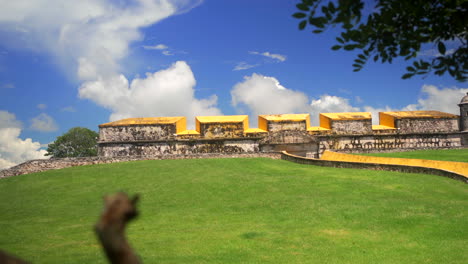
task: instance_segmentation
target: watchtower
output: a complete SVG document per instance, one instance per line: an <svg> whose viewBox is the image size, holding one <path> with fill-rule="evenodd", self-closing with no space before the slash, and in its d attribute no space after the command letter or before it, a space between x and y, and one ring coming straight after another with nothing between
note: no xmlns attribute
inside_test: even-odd
<svg viewBox="0 0 468 264"><path fill-rule="evenodd" d="M468 92L461 100L460 104L457 105L460 107L460 131L468 131Z"/></svg>

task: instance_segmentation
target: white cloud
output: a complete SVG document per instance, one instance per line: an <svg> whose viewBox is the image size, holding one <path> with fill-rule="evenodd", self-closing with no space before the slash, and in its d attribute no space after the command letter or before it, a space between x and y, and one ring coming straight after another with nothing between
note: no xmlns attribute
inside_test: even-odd
<svg viewBox="0 0 468 264"><path fill-rule="evenodd" d="M113 112L110 119L115 120L131 117L160 116L186 116L188 124L193 128L195 115L220 115L221 111L216 107L217 97L214 95L207 99L197 99L194 95L195 78L189 66L184 61L178 61L168 68L154 73L147 73L146 78L140 78L134 79L131 83L122 75L113 78L101 79L84 83L79 90L79 97L92 100L100 105L109 109Z"/></svg>
<svg viewBox="0 0 468 264"><path fill-rule="evenodd" d="M14 37L10 46L33 49L41 51L45 50L56 57L69 71L75 74L83 83L79 89L79 96L90 100L113 111L111 119L122 117L148 115L169 115L194 114L221 113L215 106L217 97L199 100L194 97L193 88L195 81L189 67L183 62L179 62L169 69L151 74L145 79L134 79L129 86L129 80L121 74L121 60L127 57L130 44L143 39L141 29L176 14L186 12L200 4L201 0L139 0L129 1L95 0L66 1L58 0L18 0L3 3L0 12L0 34L6 32ZM33 127L45 130L47 119L43 116ZM166 45L160 44L149 48L161 50L167 55L171 55Z"/></svg>
<svg viewBox="0 0 468 264"><path fill-rule="evenodd" d="M74 107L70 106L69 106L62 108L61 111L64 112L75 112L77 111Z"/></svg>
<svg viewBox="0 0 468 264"><path fill-rule="evenodd" d="M170 56L174 55L171 51L167 50L163 50L161 53L166 56Z"/></svg>
<svg viewBox="0 0 468 264"><path fill-rule="evenodd" d="M468 88L459 88L455 87L451 88L442 88L440 89L433 85L423 85L421 90L423 97L419 99L417 103L408 105L404 109L409 111L414 110L436 110L450 113L455 114L459 114L459 108L457 105L460 101L463 96L468 92Z"/></svg>
<svg viewBox="0 0 468 264"><path fill-rule="evenodd" d="M5 89L11 89L15 88L15 85L11 83L7 83L0 85L0 88Z"/></svg>
<svg viewBox="0 0 468 264"><path fill-rule="evenodd" d="M354 107L350 104L348 99L341 97L328 95L324 94L326 95L321 95L319 99L312 99L310 106L311 119L311 123L318 125L319 123L318 118L319 120L319 113L347 112L358 112L360 111L359 107Z"/></svg>
<svg viewBox="0 0 468 264"><path fill-rule="evenodd" d="M237 107L247 106L251 111L254 116L261 114L277 114L305 112L308 110L307 106L308 98L304 93L288 89L280 85L279 81L273 77L269 77L254 73L250 76L246 76L243 81L236 84L231 91L232 104Z"/></svg>
<svg viewBox="0 0 468 264"><path fill-rule="evenodd" d="M157 44L159 45L149 46L146 45L142 47L145 49L150 50L164 50L169 48L169 47L163 44Z"/></svg>
<svg viewBox="0 0 468 264"><path fill-rule="evenodd" d="M47 152L41 148L41 144L38 142L33 142L32 139L28 138L24 140L19 138L21 131L21 123L16 119L15 115L6 111L0 111L0 170L7 168L28 160L46 158L44 155Z"/></svg>
<svg viewBox="0 0 468 264"><path fill-rule="evenodd" d="M45 110L47 107L47 105L45 104L38 104L37 107L39 110Z"/></svg>
<svg viewBox="0 0 468 264"><path fill-rule="evenodd" d="M288 58L284 55L271 53L269 52L263 52L263 53L255 51L250 51L249 54L256 55L260 55L266 57L282 62L283 62Z"/></svg>
<svg viewBox="0 0 468 264"><path fill-rule="evenodd" d="M50 116L44 113L42 113L37 116L31 119L31 122L30 129L37 131L44 132L52 132L58 130L58 127L54 119Z"/></svg>
<svg viewBox="0 0 468 264"><path fill-rule="evenodd" d="M244 77L244 81L238 83L231 89L232 104L240 110L250 113L253 118L252 123L256 125L255 120L257 115L264 114L310 113L312 126L319 126L319 113L340 112L371 112L373 119L373 124L379 124L378 112L389 111L435 110L456 114L460 113L457 105L463 96L468 92L468 88L438 88L432 85L424 85L421 90L423 97L419 99L416 104L411 104L400 109L388 106L382 107L376 107L368 105L361 107L352 105L349 99L347 98L325 94L316 99L309 99L308 96L300 92L283 87L275 77L268 77L255 73L251 76ZM359 96L356 101L363 103L362 99Z"/></svg>
<svg viewBox="0 0 468 264"><path fill-rule="evenodd" d="M259 64L249 64L245 62L240 62L234 67L233 71L245 70L248 69L253 68L259 66Z"/></svg>

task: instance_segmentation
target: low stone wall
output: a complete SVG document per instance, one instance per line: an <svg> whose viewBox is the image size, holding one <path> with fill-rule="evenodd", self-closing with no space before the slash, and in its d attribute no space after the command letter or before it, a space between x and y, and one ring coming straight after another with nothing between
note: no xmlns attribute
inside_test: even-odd
<svg viewBox="0 0 468 264"><path fill-rule="evenodd" d="M339 161L334 161L315 159L302 157L293 155L286 152L281 152L281 159L301 164L305 164L312 165L328 167L341 168L347 168L364 169L377 170L394 171L408 173L417 173L428 174L446 177L461 181L468 184L468 178L453 172L448 171L439 169L422 167L402 165L393 165L387 164L367 163L351 162Z"/></svg>
<svg viewBox="0 0 468 264"><path fill-rule="evenodd" d="M59 169L77 166L123 162L129 161L148 160L180 159L220 158L254 158L261 157L275 159L280 159L281 155L278 151L277 153L271 152L273 153L236 153L232 154L214 153L199 154L177 155L140 156L126 157L91 157L47 159L31 160L5 170L0 171L0 178L20 175L56 169Z"/></svg>
<svg viewBox="0 0 468 264"><path fill-rule="evenodd" d="M317 136L319 147L319 156L326 150L331 150L339 152L377 152L393 150L406 150L428 149L451 148L455 148L462 147L462 133L437 133L435 134L400 134L378 135L365 135L347 136L343 135L323 136Z"/></svg>

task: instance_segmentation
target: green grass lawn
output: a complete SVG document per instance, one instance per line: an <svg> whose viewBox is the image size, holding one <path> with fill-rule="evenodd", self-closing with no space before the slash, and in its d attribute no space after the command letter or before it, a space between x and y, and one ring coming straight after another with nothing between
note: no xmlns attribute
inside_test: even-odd
<svg viewBox="0 0 468 264"><path fill-rule="evenodd" d="M434 160L449 161L468 162L468 147L463 149L451 149L439 150L435 149L431 150L420 150L403 152L381 153L374 153L358 154L363 155L385 157L410 158L415 159L425 159Z"/></svg>
<svg viewBox="0 0 468 264"><path fill-rule="evenodd" d="M142 161L78 167L0 179L0 247L34 263L107 263L92 230L92 226L97 220L102 209L102 195L121 190L141 194L140 217L129 225L127 232L130 241L145 263L446 263L466 263L468 259L468 186L461 182L439 176L378 171L328 168L296 164L281 160L253 159L215 159Z"/></svg>

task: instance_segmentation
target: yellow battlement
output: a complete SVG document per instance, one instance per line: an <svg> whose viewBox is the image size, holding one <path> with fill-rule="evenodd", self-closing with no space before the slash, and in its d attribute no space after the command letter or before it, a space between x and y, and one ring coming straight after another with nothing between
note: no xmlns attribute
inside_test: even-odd
<svg viewBox="0 0 468 264"><path fill-rule="evenodd" d="M437 111L391 111L387 112L380 112L379 115L380 125L396 128L395 121L401 119L433 119L448 118L452 119L454 118L458 118L458 116L453 114Z"/></svg>
<svg viewBox="0 0 468 264"><path fill-rule="evenodd" d="M344 112L342 113L320 113L319 118L320 123L320 127L322 127L328 129L332 129L331 122L334 121L342 121L363 120L371 120L371 113L367 112Z"/></svg>
<svg viewBox="0 0 468 264"><path fill-rule="evenodd" d="M175 124L177 133L186 130L186 117L145 117L143 118L129 118L111 122L106 123L99 125L99 128L107 127L130 126L145 125L168 124Z"/></svg>
<svg viewBox="0 0 468 264"><path fill-rule="evenodd" d="M227 116L198 116L194 119L196 119L196 131L201 132L201 128L200 128L202 123L243 123L243 128L245 129L243 130L248 129L248 116L246 115L231 115Z"/></svg>
<svg viewBox="0 0 468 264"><path fill-rule="evenodd" d="M258 124L259 128L268 131L268 122L300 122L305 121L307 129L310 125L310 114L279 114L277 115L259 115L258 118Z"/></svg>

